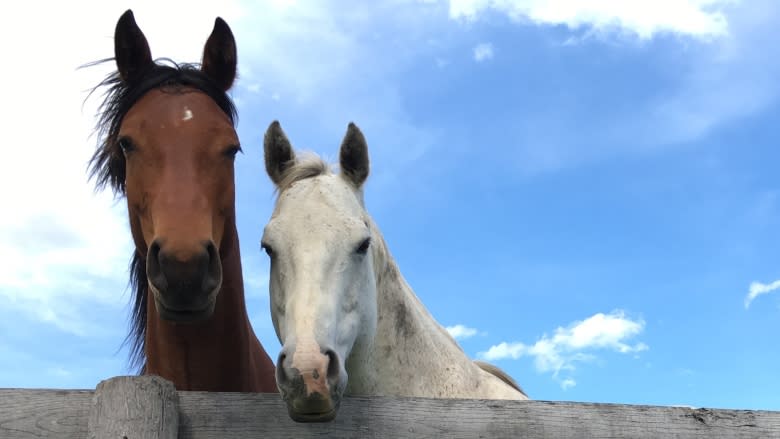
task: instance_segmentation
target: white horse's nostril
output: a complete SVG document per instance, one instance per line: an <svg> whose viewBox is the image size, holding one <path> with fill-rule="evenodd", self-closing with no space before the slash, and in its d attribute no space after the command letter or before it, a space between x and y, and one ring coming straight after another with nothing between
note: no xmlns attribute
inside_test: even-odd
<svg viewBox="0 0 780 439"><path fill-rule="evenodd" d="M276 365L276 373L277 383L281 385L286 383L290 378L286 370L285 364L287 357L286 350L283 349L281 353L279 354L278 359Z"/></svg>
<svg viewBox="0 0 780 439"><path fill-rule="evenodd" d="M327 373L327 377L330 381L339 379L340 369L340 365L338 355L331 349L327 349L325 353L328 359Z"/></svg>

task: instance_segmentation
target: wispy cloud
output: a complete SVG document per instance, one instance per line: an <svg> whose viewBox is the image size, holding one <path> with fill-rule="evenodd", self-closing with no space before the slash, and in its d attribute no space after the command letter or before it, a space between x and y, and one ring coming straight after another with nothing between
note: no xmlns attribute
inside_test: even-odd
<svg viewBox="0 0 780 439"><path fill-rule="evenodd" d="M629 340L644 331L645 323L642 319L634 320L627 317L623 311L618 310L608 314L598 313L584 320L574 322L566 327L558 327L552 336L545 334L535 343L531 345L520 342L505 342L492 346L486 352L480 352L478 356L489 361L510 358L533 357L536 369L540 372L551 372L557 379L561 371L575 371L575 363L592 361L596 358L592 351L611 351L625 354L641 352L648 349L647 345L641 342L630 344ZM572 377L566 377L560 382L563 388L573 387L576 383Z"/></svg>
<svg viewBox="0 0 780 439"><path fill-rule="evenodd" d="M747 310L754 299L761 295L767 294L780 289L780 280L776 280L768 284L764 284L760 282L752 282L750 285L748 294L744 301L744 305Z"/></svg>
<svg viewBox="0 0 780 439"><path fill-rule="evenodd" d="M236 93L242 92L253 84L261 85L257 93L242 93L241 120L252 120L252 136L262 135L261 128L254 121L276 118L307 119L308 131L318 133L316 143L289 129L289 133L294 142L316 152L332 152L331 139L339 139L350 120L355 121L370 137L372 159L384 163L383 170L374 174L374 185L382 185L386 174L395 174L434 146L435 134L409 120L404 107L404 97L398 83L408 67L423 57L429 60L438 58L437 65L444 68L448 63L432 45L420 43L432 30L438 18L432 18L435 6L410 2L343 2L333 1L311 2L281 2L247 3L242 15L230 23L238 41L241 73ZM384 142L371 143L371 139L390 139ZM404 153L398 154L402 145Z"/></svg>
<svg viewBox="0 0 780 439"><path fill-rule="evenodd" d="M760 114L780 101L780 86L775 79L780 73L780 51L774 42L780 37L780 30L776 24L780 16L780 3L768 0L756 0L752 2L722 2L722 7L701 7L709 11L718 10L728 18L728 33L710 41L696 38L673 38L647 44L642 50L660 63L675 69L674 78L661 80L659 87L634 99L633 110L603 107L603 111L593 112L577 106L577 99L587 102L590 98L585 93L573 101L568 100L552 115L541 113L520 118L516 130L507 129L517 140L516 161L520 170L528 174L556 171L620 156L634 156L659 153L675 148L684 148L710 135L725 126ZM628 44L616 49L627 55L638 53ZM594 46L577 48L571 47L564 49L576 53L594 50ZM578 135L571 137L572 126ZM648 83L655 81L650 73ZM574 95L581 92L573 88Z"/></svg>
<svg viewBox="0 0 780 439"><path fill-rule="evenodd" d="M695 373L695 371L689 368L678 368L676 372L677 372L678 375L683 376L693 376Z"/></svg>
<svg viewBox="0 0 780 439"><path fill-rule="evenodd" d="M776 40L780 34L776 25L780 12L779 3L758 0L742 7L734 9L730 15L732 31L729 37L710 47L700 47L696 56L691 58L677 90L664 96L658 96L644 111L646 137L662 144L677 144L698 140L725 123L747 117L760 111L777 101L780 91L775 79L780 72L780 63L774 55L778 53L776 45L767 42Z"/></svg>
<svg viewBox="0 0 780 439"><path fill-rule="evenodd" d="M494 55L493 47L491 43L481 43L474 47L473 52L473 57L475 61L480 62L492 59Z"/></svg>
<svg viewBox="0 0 780 439"><path fill-rule="evenodd" d="M448 326L445 328L452 337L456 339L466 339L474 336L478 334L478 330L461 324L457 324L453 326Z"/></svg>
<svg viewBox="0 0 780 439"><path fill-rule="evenodd" d="M451 18L472 21L477 20L486 10L493 10L504 14L516 22L531 22L542 25L564 25L574 30L586 28L594 32L606 33L615 31L633 34L642 39L648 39L659 33L672 33L702 38L709 38L723 35L728 32L728 23L724 9L735 2L731 0L682 0L660 1L655 0L613 1L525 0L449 0L449 14Z"/></svg>

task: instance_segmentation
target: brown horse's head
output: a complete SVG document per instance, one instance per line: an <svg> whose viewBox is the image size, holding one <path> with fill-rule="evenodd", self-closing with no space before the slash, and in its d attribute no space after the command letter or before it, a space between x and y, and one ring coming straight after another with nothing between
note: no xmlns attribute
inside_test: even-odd
<svg viewBox="0 0 780 439"><path fill-rule="evenodd" d="M222 281L221 245L226 226L234 218L234 158L240 147L234 124L235 110L226 92L232 85L236 75L236 48L234 38L227 24L218 17L205 47L201 66L179 65L170 66L154 63L145 36L136 24L132 12L128 10L118 21L115 33L115 58L118 71L102 84L111 86L104 104L101 121L106 132L102 146L93 157L93 174L98 174L99 184L110 183L116 191L126 195L131 229L139 259L145 259L145 271L158 313L165 320L184 322L200 321L211 317Z"/></svg>

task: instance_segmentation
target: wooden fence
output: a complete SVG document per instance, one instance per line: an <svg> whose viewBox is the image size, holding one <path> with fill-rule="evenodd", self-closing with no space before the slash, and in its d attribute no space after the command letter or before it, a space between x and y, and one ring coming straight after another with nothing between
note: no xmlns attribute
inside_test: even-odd
<svg viewBox="0 0 780 439"><path fill-rule="evenodd" d="M352 438L629 438L780 438L780 412L770 411L697 409L676 407L534 401L452 400L414 398L358 397L346 398L335 421L330 423L302 424L291 421L279 396L270 394L177 392L171 383L158 377L116 377L100 383L95 391L59 390L0 389L0 439L45 438L78 439L167 439L302 438L325 437Z"/></svg>

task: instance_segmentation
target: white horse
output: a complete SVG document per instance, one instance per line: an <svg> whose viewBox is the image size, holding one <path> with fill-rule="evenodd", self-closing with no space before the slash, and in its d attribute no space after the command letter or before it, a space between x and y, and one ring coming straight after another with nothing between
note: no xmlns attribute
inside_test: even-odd
<svg viewBox="0 0 780 439"><path fill-rule="evenodd" d="M437 323L405 281L387 248L380 232L364 207L362 186L369 174L368 145L359 129L351 122L340 149L340 173L334 174L325 162L315 156L298 158L277 121L269 126L264 139L266 169L279 194L273 214L265 229L261 245L271 258L270 293L272 321L283 347L277 361L276 382L293 421L320 422L334 419L343 395L387 395L413 397L490 399L529 399L522 389L507 375L495 366L471 360L442 326Z"/></svg>

